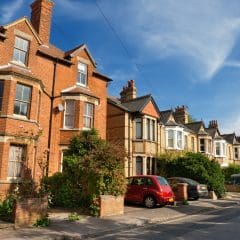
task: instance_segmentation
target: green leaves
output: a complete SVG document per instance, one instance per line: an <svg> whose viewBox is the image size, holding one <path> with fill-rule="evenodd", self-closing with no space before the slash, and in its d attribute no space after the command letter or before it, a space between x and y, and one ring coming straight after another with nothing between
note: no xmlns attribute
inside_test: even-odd
<svg viewBox="0 0 240 240"><path fill-rule="evenodd" d="M179 155L171 156L171 158L168 158L168 155L163 155L159 156L157 164L159 169L159 173L166 177L187 177L208 185L209 190L214 190L219 197L224 195L225 191L224 184L224 176L220 167L218 163L211 160L204 155L200 153L186 153L183 155Z"/></svg>

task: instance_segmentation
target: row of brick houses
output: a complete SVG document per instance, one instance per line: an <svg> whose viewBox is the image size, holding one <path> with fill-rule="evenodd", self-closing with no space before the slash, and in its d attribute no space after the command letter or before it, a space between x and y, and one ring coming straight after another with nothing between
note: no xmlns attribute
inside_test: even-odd
<svg viewBox="0 0 240 240"><path fill-rule="evenodd" d="M125 147L127 154L125 169L126 176L138 174L152 174L156 172L156 156L166 151L185 151L201 152L217 160L222 166L226 166L230 163L238 163L240 159L240 141L235 134L221 135L216 121L211 121L207 127L201 122L188 122L188 112L185 106L178 107L174 110L160 111L154 99L151 95L137 97L135 82L131 79L120 93L120 98L108 97L107 92L108 83L112 80L97 70L96 63L86 45L82 44L67 51L61 50L49 43L50 36L53 2L49 0L36 0L31 4L31 20L25 17L0 27L0 195L5 195L13 184L20 182L27 175L38 181L41 176L40 160L46 157L46 171L49 176L62 170L62 162L64 151L67 147L71 138L83 130L96 128L103 139L120 144Z"/></svg>
<svg viewBox="0 0 240 240"><path fill-rule="evenodd" d="M221 134L216 120L210 121L207 127L203 121L189 121L190 117L186 106L179 106L174 109L164 111L160 111L151 95L136 97L136 87L134 81L130 80L126 86L124 86L119 98L112 97L108 97L107 127L107 139L112 142L116 142L124 145L128 155L124 173L128 176L138 174L153 174L157 172L155 159L158 155L167 151L181 151L200 152L217 161L222 167L226 167L230 164L240 164L240 140L235 133L229 134Z"/></svg>

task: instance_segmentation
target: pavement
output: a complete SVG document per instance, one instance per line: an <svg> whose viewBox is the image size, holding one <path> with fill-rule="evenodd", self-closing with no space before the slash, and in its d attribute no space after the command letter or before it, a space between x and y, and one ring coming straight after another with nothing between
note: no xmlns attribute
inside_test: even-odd
<svg viewBox="0 0 240 240"><path fill-rule="evenodd" d="M49 227L43 228L36 228L32 227L30 228L14 229L14 225L6 223L0 221L0 240L9 239L88 239L107 234L121 231L158 223L163 224L176 219L184 218L198 214L208 214L212 211L214 211L229 207L235 204L240 204L240 193L228 193L226 198L221 200L201 199L198 201L189 201L189 205L183 205L179 203L175 206L158 207L151 209L147 209L143 207L134 205L129 205L125 206L124 214L120 215L100 218L96 218L84 215L80 215L80 219L77 221L69 221L68 216L71 212L58 209L51 210L49 216L51 223Z"/></svg>

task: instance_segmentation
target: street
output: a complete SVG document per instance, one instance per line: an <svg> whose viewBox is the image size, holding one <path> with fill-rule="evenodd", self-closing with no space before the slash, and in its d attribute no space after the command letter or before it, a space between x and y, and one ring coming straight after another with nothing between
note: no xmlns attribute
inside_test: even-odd
<svg viewBox="0 0 240 240"><path fill-rule="evenodd" d="M236 205L230 207L219 210L213 211L209 213L196 215L180 220L174 220L167 223L161 224L148 225L147 227L139 227L132 230L124 231L112 234L102 236L94 239L164 239L199 240L205 239L212 240L223 240L227 239L236 240L240 239L240 205Z"/></svg>

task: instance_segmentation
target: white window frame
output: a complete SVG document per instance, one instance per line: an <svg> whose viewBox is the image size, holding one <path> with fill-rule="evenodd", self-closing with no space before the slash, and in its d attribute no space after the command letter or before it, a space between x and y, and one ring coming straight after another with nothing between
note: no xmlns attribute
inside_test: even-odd
<svg viewBox="0 0 240 240"><path fill-rule="evenodd" d="M184 135L187 135L185 134L184 133L184 129L178 126L173 126L175 127L167 127L166 130L166 135L167 149L180 150L184 150ZM173 131L173 146L169 146L169 131ZM181 139L178 137L181 136Z"/></svg>
<svg viewBox="0 0 240 240"><path fill-rule="evenodd" d="M8 170L7 180L8 179L21 179L21 175L23 167L23 164L26 158L26 145L23 145L11 144L9 150ZM13 176L10 176L10 172L9 170L13 165ZM20 167L20 169L19 170L16 168Z"/></svg>
<svg viewBox="0 0 240 240"><path fill-rule="evenodd" d="M29 41L23 38L16 36L15 39L13 55L13 62L15 62L21 65L25 66L27 65L29 50ZM24 60L22 62L22 58L23 56Z"/></svg>
<svg viewBox="0 0 240 240"><path fill-rule="evenodd" d="M215 140L214 143L214 153L215 157L226 157L226 141L224 140ZM219 149L220 151L218 155L217 153L217 145L219 145Z"/></svg>
<svg viewBox="0 0 240 240"><path fill-rule="evenodd" d="M65 104L64 117L64 129L74 129L75 115L75 100L70 99L66 99L68 100L65 100ZM69 121L65 119L68 118L72 118L71 121L72 124L67 125L68 122L69 124Z"/></svg>
<svg viewBox="0 0 240 240"><path fill-rule="evenodd" d="M78 72L77 83L78 85L86 87L87 85L88 70L88 66L87 64L82 62L78 62Z"/></svg>
<svg viewBox="0 0 240 240"><path fill-rule="evenodd" d="M85 102L84 105L83 123L83 128L86 129L90 129L94 127L94 104L87 102ZM90 120L90 126L86 126L85 122L85 118L86 119ZM92 109L89 109L90 106ZM92 113L89 111L90 110L92 111Z"/></svg>

